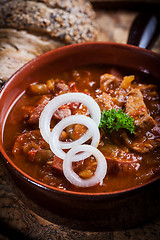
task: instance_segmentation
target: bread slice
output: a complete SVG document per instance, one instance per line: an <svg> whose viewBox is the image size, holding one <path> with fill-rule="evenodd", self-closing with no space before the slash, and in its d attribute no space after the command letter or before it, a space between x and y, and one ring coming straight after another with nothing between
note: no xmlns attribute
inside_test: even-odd
<svg viewBox="0 0 160 240"><path fill-rule="evenodd" d="M47 37L34 35L25 31L21 31L13 29L0 29L0 80L1 78L4 82L5 81L17 70L27 62L39 55L43 54L43 53L56 48L63 46L64 44L60 42L50 39Z"/></svg>
<svg viewBox="0 0 160 240"><path fill-rule="evenodd" d="M7 80L14 72L27 62L39 55L51 50L67 44L70 44L96 40L97 34L97 25L95 22L95 13L90 3L84 0L39 0L41 1L34 0L30 1L22 0L0 0L0 81L3 82Z"/></svg>

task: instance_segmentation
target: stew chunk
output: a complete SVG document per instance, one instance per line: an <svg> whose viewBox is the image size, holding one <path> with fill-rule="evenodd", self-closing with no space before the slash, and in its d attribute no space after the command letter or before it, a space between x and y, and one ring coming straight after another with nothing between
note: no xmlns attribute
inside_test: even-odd
<svg viewBox="0 0 160 240"><path fill-rule="evenodd" d="M147 130L151 129L155 126L155 122L153 118L148 114L146 105L145 104L143 100L143 96L140 90L141 89L135 88L129 92L125 107L126 108L126 112L129 116L133 117L136 128L136 135L138 135L142 132L144 132Z"/></svg>

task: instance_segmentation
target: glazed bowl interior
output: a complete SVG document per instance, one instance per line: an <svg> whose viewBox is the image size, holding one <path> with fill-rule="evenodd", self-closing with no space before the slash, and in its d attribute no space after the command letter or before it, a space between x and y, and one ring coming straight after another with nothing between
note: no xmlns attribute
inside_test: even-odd
<svg viewBox="0 0 160 240"><path fill-rule="evenodd" d="M52 187L42 184L36 180L32 179L31 177L24 173L14 165L5 152L3 145L3 132L5 124L6 119L12 107L17 100L29 85L33 82L40 81L52 77L53 73L58 73L79 66L89 64L105 64L128 68L138 71L149 73L157 79L160 79L160 73L159 69L160 63L160 58L158 55L146 50L143 50L137 47L122 44L110 43L85 43L83 44L77 44L69 46L64 47L56 50L51 51L35 59L28 63L14 74L5 85L1 91L0 100L0 149L2 154L7 161L8 164L12 166L12 168L32 181L51 189L57 190ZM86 193L83 195L91 195ZM96 195L101 195L99 194L93 194ZM79 194L75 192L74 194Z"/></svg>

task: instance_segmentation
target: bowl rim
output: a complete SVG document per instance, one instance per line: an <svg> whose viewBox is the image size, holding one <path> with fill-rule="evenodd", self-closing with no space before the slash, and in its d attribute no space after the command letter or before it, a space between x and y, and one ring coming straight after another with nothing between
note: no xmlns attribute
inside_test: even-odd
<svg viewBox="0 0 160 240"><path fill-rule="evenodd" d="M109 192L100 192L96 193L96 192L91 193L87 192L79 192L67 190L59 189L55 187L46 184L35 179L23 171L18 167L16 165L9 157L5 151L3 147L3 144L0 143L0 161L2 157L9 169L11 165L11 170L17 175L24 180L31 183L32 184L38 186L42 189L62 194L75 196L92 198L92 197L96 198L101 196L102 197L113 197L120 194L127 194L125 193L136 191L145 187L157 181L158 180L160 180L160 176L153 178L142 184L122 190L113 191ZM145 53L145 54L154 56L160 60L160 54L153 52L152 51L128 44L112 42L88 42L86 43L78 43L76 44L63 46L59 48L55 49L52 50L38 56L26 63L13 74L5 83L1 88L0 91L0 99L3 94L8 86L16 77L18 75L23 71L28 68L34 63L41 60L41 59L46 58L50 55L55 54L59 54L59 52L63 51L70 50L70 48L78 48L90 46L110 46L121 47L132 50L135 50L141 53Z"/></svg>
<svg viewBox="0 0 160 240"><path fill-rule="evenodd" d="M0 89L0 94L2 90L8 83L10 81L18 74L26 68L29 67L30 64L34 63L38 60L41 60L41 58L45 58L49 56L48 55L56 54L62 51L65 51L70 49L71 48L76 48L85 47L85 48L89 46L95 47L96 46L103 46L101 45L108 46L112 46L134 50L139 52L142 53L142 52L148 55L151 55L159 59L160 59L160 53L157 53L150 50L133 45L125 43L120 43L108 41L108 42L101 41L97 42L93 41L92 42L76 43L69 45L62 46L52 50L46 52L32 59L24 64L11 75L5 82Z"/></svg>
<svg viewBox="0 0 160 240"><path fill-rule="evenodd" d="M108 42L101 41L97 42L93 41L92 42L76 43L75 44L62 46L58 48L48 51L32 59L24 64L11 75L0 88L0 96L1 98L1 93L13 79L24 70L27 68L29 68L30 65L38 61L41 61L42 58L46 58L49 56L47 55L57 54L62 51L67 51L71 48L78 48L82 47L86 48L88 46L93 46L91 47L99 46L103 46L101 45L108 46L112 46L129 49L146 55L150 56L150 55L160 60L160 53L157 53L150 50L133 45L125 43L120 43L108 41Z"/></svg>

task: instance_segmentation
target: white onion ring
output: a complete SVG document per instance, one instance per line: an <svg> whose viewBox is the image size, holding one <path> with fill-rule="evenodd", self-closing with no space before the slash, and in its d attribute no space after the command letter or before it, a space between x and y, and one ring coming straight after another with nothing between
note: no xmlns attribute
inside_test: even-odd
<svg viewBox="0 0 160 240"><path fill-rule="evenodd" d="M97 125L98 126L100 122L101 114L100 108L99 107L95 100L91 97L83 93L67 93L58 96L52 99L45 107L41 114L39 121L39 126L41 134L44 139L47 143L49 143L50 135L51 134L50 127L50 122L54 112L60 107L65 104L68 103L75 102L79 102L85 105L88 109L90 113L91 117L95 122ZM61 143L61 147L65 147L66 143ZM89 134L90 136L89 130L87 134Z"/></svg>
<svg viewBox="0 0 160 240"><path fill-rule="evenodd" d="M103 154L96 148L92 146L88 145L79 145L69 150L63 162L63 171L65 176L69 182L77 186L82 187L91 187L99 183L102 184L103 182L103 180L107 172L107 163L105 158ZM88 179L83 179L81 178L73 171L72 166L72 162L74 157L76 153L81 152L79 151L84 151L88 152L96 158L97 162L97 166L96 170L94 174L95 175Z"/></svg>
<svg viewBox="0 0 160 240"><path fill-rule="evenodd" d="M60 158L63 159L65 158L66 154L62 149L61 144L59 143L63 143L59 140L59 137L63 129L72 124L81 124L86 126L89 130L83 136L76 140L71 142L66 142L67 149L71 148L84 143L92 137L91 145L95 147L97 147L99 143L100 137L100 135L98 127L96 123L89 117L82 115L72 115L63 119L58 123L56 125L53 129L50 135L49 142L50 147L53 153ZM90 154L85 152L84 152L75 156L73 160L72 158L72 161L79 161L86 158L90 156Z"/></svg>

